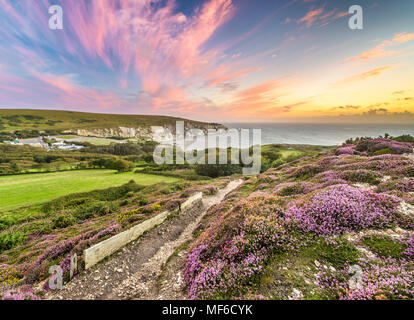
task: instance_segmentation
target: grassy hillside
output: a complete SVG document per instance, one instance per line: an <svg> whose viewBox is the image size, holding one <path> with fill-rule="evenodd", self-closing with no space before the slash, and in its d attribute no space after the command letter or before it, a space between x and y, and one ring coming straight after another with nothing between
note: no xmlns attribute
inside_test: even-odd
<svg viewBox="0 0 414 320"><path fill-rule="evenodd" d="M148 185L163 182L174 182L178 180L176 178L144 174L128 173L117 174L111 170L75 170L63 172L30 174L12 176L6 176L0 177L0 211L14 209L22 206L38 204L69 194L76 192L82 192L122 185L133 179L140 185Z"/></svg>
<svg viewBox="0 0 414 320"><path fill-rule="evenodd" d="M359 300L414 299L413 283L414 233L414 166L412 160L404 155L412 152L413 144L379 138L362 140L312 156L308 156L270 169L262 174L246 179L243 185L226 197L220 205L211 209L204 218L195 241L189 249L184 270L184 278L189 298L194 299L354 299Z"/></svg>
<svg viewBox="0 0 414 320"><path fill-rule="evenodd" d="M159 126L167 124L175 125L176 120L182 120L196 124L202 125L206 123L179 118L164 116L142 115L127 115L111 114L89 113L68 111L46 110L18 109L0 109L0 131L7 130L56 130L61 131L69 129L85 129L122 127Z"/></svg>
<svg viewBox="0 0 414 320"><path fill-rule="evenodd" d="M121 186L78 193L69 194L39 205L34 205L7 212L0 212L0 300L5 297L10 298L8 290L12 287L29 291L30 299L37 299L31 292L41 296L45 293L42 288L47 289L50 266L58 264L62 267L64 274L64 281L69 280L67 264L67 257L76 253L79 259L77 273L84 269L83 250L158 214L166 210L173 210L193 194L197 192L213 193L228 183L228 179L193 182L185 181L178 181L170 183L160 176L154 179L164 179L164 182L145 186L141 184L149 183L152 177L140 174L134 174L134 179L138 184L132 181ZM44 176L52 177L54 174L45 174ZM123 176L111 173L111 176ZM39 287L39 281L43 282ZM60 184L54 183L55 187Z"/></svg>

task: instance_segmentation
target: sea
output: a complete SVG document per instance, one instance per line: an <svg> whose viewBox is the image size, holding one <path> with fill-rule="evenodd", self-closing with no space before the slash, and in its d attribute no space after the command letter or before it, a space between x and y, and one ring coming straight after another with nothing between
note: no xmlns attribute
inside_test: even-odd
<svg viewBox="0 0 414 320"><path fill-rule="evenodd" d="M188 138L187 133L183 145L178 143L173 137L160 141L164 144L171 145L177 143L178 146L183 146L184 150L203 150L207 148L217 147L224 148L230 147L239 148L245 148L254 145L285 144L329 146L333 146L342 145L348 138L365 137L376 137L383 136L387 133L394 137L407 134L414 136L414 124L350 124L304 123L223 123L228 129L237 129L238 135L237 139L231 139L228 135L212 134L208 137L192 136L192 139ZM254 139L257 135L261 136L259 140ZM254 129L260 129L258 132Z"/></svg>
<svg viewBox="0 0 414 320"><path fill-rule="evenodd" d="M352 124L302 123L224 123L225 127L240 129L261 129L261 145L278 144L303 144L312 145L331 146L340 145L350 138L363 137L377 137L386 133L392 136L398 136L406 134L414 135L414 124Z"/></svg>

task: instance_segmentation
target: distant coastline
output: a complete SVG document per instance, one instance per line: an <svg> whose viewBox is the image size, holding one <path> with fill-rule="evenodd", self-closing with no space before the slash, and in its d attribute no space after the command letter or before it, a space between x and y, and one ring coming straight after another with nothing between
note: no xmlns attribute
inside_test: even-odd
<svg viewBox="0 0 414 320"><path fill-rule="evenodd" d="M387 133L393 136L397 136L405 134L414 135L414 124L338 124L316 123L223 123L227 128L262 129L262 145L277 144L301 144L314 145L331 146L340 145L345 142L348 138L363 137L376 137Z"/></svg>

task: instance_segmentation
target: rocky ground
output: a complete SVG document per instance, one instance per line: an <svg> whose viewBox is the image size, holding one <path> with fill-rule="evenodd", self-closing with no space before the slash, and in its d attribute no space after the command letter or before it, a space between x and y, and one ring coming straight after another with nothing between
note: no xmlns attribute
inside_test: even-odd
<svg viewBox="0 0 414 320"><path fill-rule="evenodd" d="M147 233L137 240L96 266L84 272L65 285L62 290L48 292L46 299L82 300L95 299L183 299L183 283L181 275L184 262L184 252L180 252L179 248L192 240L194 231L209 208L221 202L227 194L240 185L242 180L232 181L224 188L219 190L217 194L210 196L205 196L201 205L183 214L170 219Z"/></svg>

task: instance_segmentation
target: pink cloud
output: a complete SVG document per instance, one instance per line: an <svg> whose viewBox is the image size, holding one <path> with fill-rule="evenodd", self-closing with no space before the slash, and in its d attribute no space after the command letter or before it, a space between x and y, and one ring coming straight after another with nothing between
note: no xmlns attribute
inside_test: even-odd
<svg viewBox="0 0 414 320"><path fill-rule="evenodd" d="M322 8L318 8L320 9L315 9L308 12L307 13L307 14L300 19L299 18L298 23L305 23L307 27L311 27L316 20L317 22L319 16L323 13L324 9Z"/></svg>
<svg viewBox="0 0 414 320"><path fill-rule="evenodd" d="M151 104L154 110L168 110L172 105L176 105L178 109L197 105L200 101L194 101L186 91L188 87L198 83L207 83L211 86L220 86L223 82L243 76L247 71L234 69L229 76L217 73L216 79L212 79L210 73L221 65L218 60L221 53L213 49L205 51L201 48L210 39L219 28L233 17L236 9L231 0L209 0L195 10L192 15L187 16L176 10L175 0L164 1L160 0L128 0L118 1L108 0L90 1L67 0L61 4L65 13L64 32L59 33L44 29L37 18L29 24L34 31L23 28L17 32L40 43L46 40L50 43L59 43L60 48L85 65L101 63L111 70L119 69L121 73L119 83L121 88L132 89L125 80L129 72L135 73L140 78L140 86L135 97ZM30 67L27 71L31 76L39 80L62 101L71 101L83 106L97 96L97 105L107 108L109 102L119 105L116 94L111 94L102 90L88 88L76 83L69 75L55 75L48 67L48 62L44 56L39 56L35 48L29 50L18 44L15 50ZM42 24L48 19L47 10L49 4L47 0L40 0L29 6L23 5L19 14L7 0L0 0L11 17L27 25L27 17L39 16ZM59 56L66 67L71 65L66 56ZM14 35L9 35L16 42ZM138 100L134 105L141 105ZM42 34L35 32L41 30Z"/></svg>
<svg viewBox="0 0 414 320"><path fill-rule="evenodd" d="M378 45L368 50L357 56L346 59L346 62L350 62L354 61L359 62L365 62L371 60L378 59L394 55L400 52L396 50L390 50L389 48L405 43L409 41L414 40L414 33L397 33L392 40L384 40Z"/></svg>
<svg viewBox="0 0 414 320"><path fill-rule="evenodd" d="M323 27L329 24L335 20L343 17L349 14L347 13L349 12L338 12L338 9L334 9L329 11L325 11L324 7L322 7L317 9L313 9L307 12L305 16L304 16L296 22L299 24L304 23L308 28L318 23L319 23L319 27Z"/></svg>
<svg viewBox="0 0 414 320"><path fill-rule="evenodd" d="M358 82L373 77L378 76L391 69L395 68L395 66L385 66L383 67L375 68L364 72L353 75L339 82L335 83L335 85L347 85L351 83Z"/></svg>
<svg viewBox="0 0 414 320"><path fill-rule="evenodd" d="M405 32L406 33L400 33L395 35L393 39L393 41L395 41L399 43L403 43L407 42L411 40L414 40L414 33L409 33L409 34Z"/></svg>

